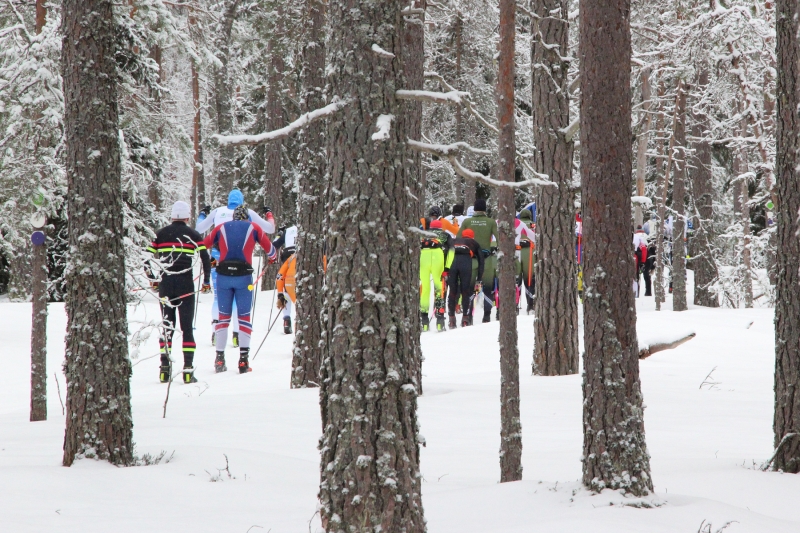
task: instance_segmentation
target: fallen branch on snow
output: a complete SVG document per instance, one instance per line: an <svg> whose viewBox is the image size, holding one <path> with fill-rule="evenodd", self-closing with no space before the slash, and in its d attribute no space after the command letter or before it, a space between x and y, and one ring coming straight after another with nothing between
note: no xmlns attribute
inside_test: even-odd
<svg viewBox="0 0 800 533"><path fill-rule="evenodd" d="M792 432L793 433L788 433L783 437L781 441L776 448L773 454L767 462L761 465L760 470L764 471L768 470L774 461L784 444L792 439L796 437L800 437L800 433Z"/></svg>
<svg viewBox="0 0 800 533"><path fill-rule="evenodd" d="M696 333L692 332L676 340L669 342L658 342L639 347L639 359L645 359L653 354L658 352L676 348L681 345L687 342L696 336Z"/></svg>

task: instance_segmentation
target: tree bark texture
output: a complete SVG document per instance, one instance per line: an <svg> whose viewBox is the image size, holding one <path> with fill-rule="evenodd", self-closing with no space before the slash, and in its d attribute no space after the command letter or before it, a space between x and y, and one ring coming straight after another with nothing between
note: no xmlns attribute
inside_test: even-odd
<svg viewBox="0 0 800 533"><path fill-rule="evenodd" d="M31 343L31 390L30 421L41 421L47 419L47 393L46 389L47 373L46 357L47 353L47 314L48 292L47 287L48 277L47 254L47 247L46 242L42 245L33 247L32 256L33 260L31 277L32 285L32 320Z"/></svg>
<svg viewBox="0 0 800 533"><path fill-rule="evenodd" d="M775 455L773 468L794 473L800 472L800 437L786 438L788 434L800 434L800 275L797 270L800 259L800 241L797 236L800 225L797 217L800 210L800 176L798 171L800 140L800 45L797 38L799 28L800 4L797 0L776 0L777 35L777 146L776 150L777 206L777 262L778 266L775 311L776 358L775 387L774 441L776 448L784 441L784 445Z"/></svg>
<svg viewBox="0 0 800 533"><path fill-rule="evenodd" d="M322 357L321 343L323 326L322 319L324 273L323 268L325 215L328 209L325 203L325 168L326 162L324 122L313 122L300 132L300 183L296 270L297 274L296 329L292 363L291 388L298 388L319 386L319 376ZM301 105L303 114L325 106L323 91L325 60L325 3L321 0L306 0L307 39L303 50L302 91Z"/></svg>
<svg viewBox="0 0 800 533"><path fill-rule="evenodd" d="M583 425L584 429L583 484L591 490L618 489L634 495L645 495L653 488L645 439L636 329L636 317L632 287L634 264L630 241L632 154L630 67L631 63L630 0L580 0L580 55L581 99L580 133L583 230L586 244L584 262L584 338Z"/></svg>
<svg viewBox="0 0 800 533"><path fill-rule="evenodd" d="M396 90L404 88L403 19L399 11L408 4L403 0L356 3L334 0L329 3L330 27L327 73L327 94L351 102L328 120L327 133L330 214L327 232L328 255L325 341L321 379L321 411L322 415L320 513L327 532L384 531L413 533L426 531L421 496L418 427L416 411L420 354L418 307L419 288L419 238L405 229L417 225L413 161L405 144L408 132L404 104L394 98ZM380 116L392 123L384 136L375 126ZM371 50L374 43L394 57Z"/></svg>
<svg viewBox="0 0 800 533"><path fill-rule="evenodd" d="M94 457L122 465L132 463L132 425L129 383L131 368L128 352L123 236L123 208L121 190L121 169L118 126L117 67L115 63L115 27L111 0L64 0L62 10L62 69L65 104L66 171L68 178L68 203L69 265L66 275L66 295L67 327L65 372L67 383L66 418L63 464L69 467L78 456Z"/></svg>
<svg viewBox="0 0 800 533"><path fill-rule="evenodd" d="M707 138L710 127L708 115L702 110L693 111L693 124L692 128L693 152L689 159L689 169L695 213L693 219L692 256L691 263L694 274L694 304L709 307L719 307L719 298L708 289L716 276L716 267L711 255L710 244L713 238L713 206L712 159L711 146ZM698 84L701 91L709 84L709 71L705 67L700 69Z"/></svg>
<svg viewBox="0 0 800 533"><path fill-rule="evenodd" d="M402 56L403 84L405 89L418 90L424 90L424 71L425 61L424 50L425 28L425 18L424 11L427 6L427 0L406 0L406 6L413 9L423 9L423 14L404 17L403 28ZM420 214L427 211L425 204L426 193L425 178L425 170L422 163L422 153L411 150L407 155L411 173L409 179L412 196L409 208ZM414 101L405 101L402 106L407 134L407 138L418 140L422 138L422 102ZM422 383L422 371L421 366L423 359L420 353L416 379L419 386L417 390L418 394L423 394Z"/></svg>
<svg viewBox="0 0 800 533"><path fill-rule="evenodd" d="M214 69L215 110L217 117L217 129L219 135L229 135L233 133L232 91L229 78L230 49L233 25L240 0L224 0L223 14L216 37L216 43L217 58L221 64ZM215 166L216 176L217 197L221 204L226 205L228 192L234 187L236 173L235 162L235 148L229 145L220 145L218 151L218 159Z"/></svg>
<svg viewBox="0 0 800 533"><path fill-rule="evenodd" d="M641 89L642 111L641 130L637 138L636 190L638 196L644 196L645 192L645 181L647 166L647 148L649 141L649 137L650 125L652 121L651 106L650 68L644 68L641 74ZM638 202L634 208L634 222L637 227L643 224L643 212L642 207Z"/></svg>
<svg viewBox="0 0 800 533"><path fill-rule="evenodd" d="M577 270L575 258L574 213L573 196L571 192L571 175L574 145L560 132L569 125L568 63L562 59L568 58L568 44L569 30L567 0L531 0L531 11L541 18L533 20L532 57L532 83L534 162L537 171L548 175L559 187L541 187L537 192L536 260L535 275L536 298L534 304L534 319L535 341L533 359L533 374L550 376L576 374L579 367L577 287Z"/></svg>
<svg viewBox="0 0 800 533"><path fill-rule="evenodd" d="M519 359L516 304L515 234L514 222L515 216L514 191L508 187L498 187L498 240L500 255L498 270L500 328L499 339L501 381L501 431L500 464L501 482L522 480L522 442L520 412L519 373ZM500 36L497 87L496 91L499 137L498 180L515 182L516 151L515 138L515 95L514 84L515 24L516 0L500 0Z"/></svg>
<svg viewBox="0 0 800 533"><path fill-rule="evenodd" d="M675 143L673 161L674 171L672 208L675 214L675 220L673 226L673 269L672 273L673 287L673 311L687 311L686 274L686 244L684 239L686 222L685 198L686 194L686 104L688 87L685 87L679 92L675 110L674 135Z"/></svg>

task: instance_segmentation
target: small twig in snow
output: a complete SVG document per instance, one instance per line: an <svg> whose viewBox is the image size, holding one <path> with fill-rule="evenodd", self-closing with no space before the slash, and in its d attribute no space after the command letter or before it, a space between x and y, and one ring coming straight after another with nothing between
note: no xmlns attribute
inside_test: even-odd
<svg viewBox="0 0 800 533"><path fill-rule="evenodd" d="M714 388L716 386L720 384L720 382L710 381L709 380L710 377L717 367L715 366L708 374L701 384L700 383L699 389L703 389L703 386L708 386L710 390Z"/></svg>
<svg viewBox="0 0 800 533"><path fill-rule="evenodd" d="M58 395L61 404L62 410L62 415L65 415L65 407L62 398L60 388L60 384L56 374L54 371L54 378L56 382Z"/></svg>

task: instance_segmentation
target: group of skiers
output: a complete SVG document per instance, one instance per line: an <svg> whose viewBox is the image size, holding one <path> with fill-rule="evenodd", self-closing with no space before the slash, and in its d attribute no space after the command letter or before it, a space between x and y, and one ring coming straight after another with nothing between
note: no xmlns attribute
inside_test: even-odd
<svg viewBox="0 0 800 533"><path fill-rule="evenodd" d="M483 301L484 312L482 322L490 322L492 308L500 305L499 299L497 270L498 264L497 245L499 237L497 221L488 215L486 199L477 199L464 216L464 205L453 205L451 216L443 217L440 206L431 207L426 217L420 219L421 238L420 267L420 319L423 332L430 330L431 284L434 291L434 315L436 319L436 331L457 328L456 314L461 313L461 327L472 326L476 298ZM514 258L517 277L517 309L523 289L527 303L527 312L532 314L535 289L533 270L535 262L534 250L535 242L533 214L534 203L521 211L515 221L515 237L516 253ZM445 327L445 312L448 316L448 323Z"/></svg>
<svg viewBox="0 0 800 533"><path fill-rule="evenodd" d="M196 383L194 363L196 344L193 333L196 294L214 292L214 304L212 308L213 342L216 349L215 372L226 372L225 350L229 330L233 321L233 343L239 350L238 370L241 374L251 371L249 364L250 343L253 330L251 311L253 304L253 255L257 244L261 246L269 264L277 263L280 249L281 267L275 284L279 293L277 307L282 310L284 333L291 334L291 308L295 298L295 253L296 227L280 228L280 234L273 244L268 236L276 233L276 222L269 207L264 207L260 213L245 207L243 194L237 188L229 193L227 205L212 210L210 205L202 209L194 229L188 225L191 215L190 205L179 200L171 208L171 224L159 230L147 250L155 256L156 261L150 263L147 273L153 289L158 291L163 320L160 337L160 382L165 383L172 380L172 339L179 320L183 338L182 349L184 358L183 383ZM197 254L202 264L203 283L199 292L194 288L193 267Z"/></svg>
<svg viewBox="0 0 800 533"><path fill-rule="evenodd" d="M297 227L281 227L274 243L268 236L276 234L276 222L269 207L264 207L260 213L245 207L243 194L237 189L230 192L227 205L212 210L209 205L200 211L195 229L190 227L191 209L187 203L179 201L172 206L172 223L158 231L148 250L158 259L148 272L154 289L158 290L163 319L160 341L161 358L160 381L169 383L172 373L172 338L179 322L183 337L182 349L184 357L183 383L195 383L194 353L196 349L193 327L197 293L214 293L212 343L216 348L215 372L226 372L225 349L230 328L234 346L239 348L239 373L251 372L249 360L252 333L251 310L253 303L253 255L257 244L261 246L270 265L282 261L276 281L277 306L281 311L286 335L292 332L291 311L296 298L295 288ZM461 327L472 326L476 301L483 303L483 322L490 322L492 308L499 308L498 259L498 227L497 221L488 215L486 200L478 198L465 214L463 205L453 205L452 214L444 217L440 206L430 207L427 217L420 218L420 316L423 332L430 329L429 311L432 302L438 332L457 327L456 315L461 313ZM518 311L524 293L527 313L532 313L535 293L535 202L520 210L515 222L516 307ZM649 271L644 265L650 261L646 247L640 251L641 236L639 230L634 238L638 271L645 274L648 296L651 292ZM194 288L193 263L198 254L202 265L202 285L199 291ZM581 222L579 213L576 217L576 252L579 262L581 251Z"/></svg>

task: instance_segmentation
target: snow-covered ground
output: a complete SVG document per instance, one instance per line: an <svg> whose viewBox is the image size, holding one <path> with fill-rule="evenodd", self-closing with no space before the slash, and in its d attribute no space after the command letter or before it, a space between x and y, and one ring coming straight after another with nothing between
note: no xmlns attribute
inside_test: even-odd
<svg viewBox="0 0 800 533"><path fill-rule="evenodd" d="M771 309L715 310L696 308L674 314L668 300L664 311L656 314L651 298L638 300L638 331L643 343L675 332L696 331L696 338L674 350L661 352L641 362L647 436L656 494L645 499L657 508L638 508L615 492L593 495L581 489L581 377L535 377L530 374L533 317L519 317L524 480L499 485L499 371L496 322L439 334L423 334L425 395L418 400L421 429L428 446L422 450L423 500L430 533L538 532L715 532L731 521L725 532L800 532L800 517L795 506L800 496L800 476L762 472L756 467L772 453L773 317ZM0 532L252 532L293 533L319 530L319 520L315 517L319 461L316 446L320 431L317 390L289 390L291 337L283 334L278 323L248 374L213 374L209 316L212 297L202 296L198 324L197 385L173 384L166 419L162 418L166 386L157 382L158 358L143 359L158 352L155 335L147 341L135 364L132 382L134 433L138 454L166 452L172 461L154 466L119 468L86 459L69 468L60 467L64 420L55 382L56 375L64 394L62 367L65 318L63 305L50 306L48 403L49 421L28 422L30 304L0 303L0 337L3 341L3 370L0 374ZM272 293L260 293L255 318L255 343L260 342L266 330ZM130 318L149 320L158 316L156 301L149 301ZM229 360L236 361L235 350L228 348Z"/></svg>

